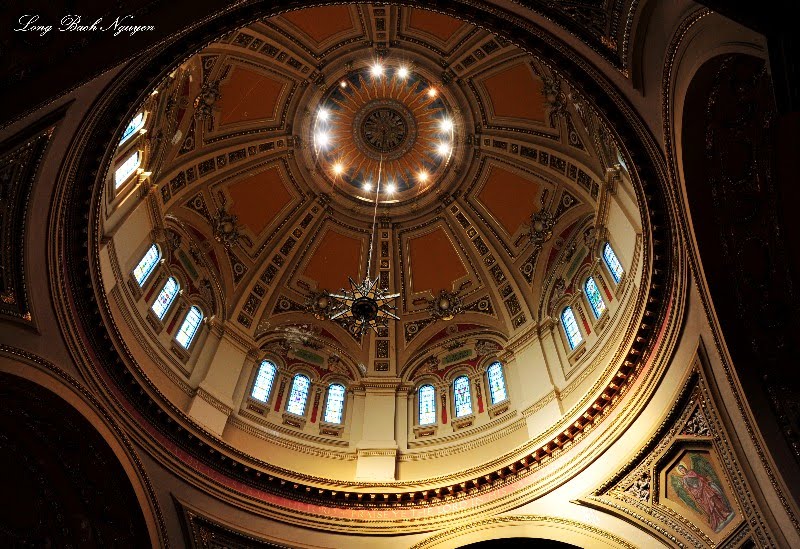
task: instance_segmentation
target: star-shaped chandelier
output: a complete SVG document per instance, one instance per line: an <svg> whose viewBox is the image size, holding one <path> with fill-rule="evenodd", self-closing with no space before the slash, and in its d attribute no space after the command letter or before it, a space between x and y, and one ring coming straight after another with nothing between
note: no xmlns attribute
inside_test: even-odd
<svg viewBox="0 0 800 549"><path fill-rule="evenodd" d="M372 280L367 276L363 282L357 283L349 278L351 289L340 294L329 294L337 301L333 307L330 318L332 320L341 319L352 319L355 325L355 333L359 336L370 329L376 332L378 327L384 327L388 325L388 319L400 320L394 312L397 308L389 303L399 296L399 293L388 294L378 286L378 278Z"/></svg>

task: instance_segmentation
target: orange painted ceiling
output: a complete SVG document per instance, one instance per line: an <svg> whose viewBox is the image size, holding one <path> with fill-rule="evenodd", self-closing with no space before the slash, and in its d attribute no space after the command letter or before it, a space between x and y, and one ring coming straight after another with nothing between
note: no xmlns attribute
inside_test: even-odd
<svg viewBox="0 0 800 549"><path fill-rule="evenodd" d="M523 224L529 221L532 213L539 211L541 189L539 184L530 177L523 177L500 166L491 165L485 183L478 195L478 199L505 230L509 235L513 235Z"/></svg>
<svg viewBox="0 0 800 549"><path fill-rule="evenodd" d="M352 30L354 26L349 8L344 5L333 5L288 12L281 17L287 20L318 44L323 42L344 31Z"/></svg>
<svg viewBox="0 0 800 549"><path fill-rule="evenodd" d="M409 240L409 266L411 273L411 279L412 293L428 291L436 294L441 290L452 291L454 282L467 275L467 271L447 234L443 228L439 227L432 232Z"/></svg>
<svg viewBox="0 0 800 549"><path fill-rule="evenodd" d="M217 105L220 111L220 124L224 126L236 123L275 118L276 107L281 93L284 88L285 84L264 74L238 66L233 66L229 79L221 87L222 96Z"/></svg>
<svg viewBox="0 0 800 549"><path fill-rule="evenodd" d="M260 234L269 224L277 219L280 211L290 203L292 196L287 189L281 177L280 171L276 166L254 175L240 179L230 184L227 188L233 201L230 212L238 217L238 221L256 235Z"/></svg>
<svg viewBox="0 0 800 549"><path fill-rule="evenodd" d="M352 277L356 282L360 281L364 268L360 263L362 256L362 247L363 241L330 229L323 237L303 272L304 276L315 281L319 290L337 291L342 288L349 289L348 277Z"/></svg>
<svg viewBox="0 0 800 549"><path fill-rule="evenodd" d="M425 10L415 9L410 9L408 27L428 34L440 42L444 43L451 39L460 29L464 28L467 24L463 22L441 14Z"/></svg>
<svg viewBox="0 0 800 549"><path fill-rule="evenodd" d="M482 83L489 96L493 112L496 117L514 118L524 121L536 122L542 125L545 121L545 111L542 81L534 75L529 66L523 62L519 62L484 79Z"/></svg>

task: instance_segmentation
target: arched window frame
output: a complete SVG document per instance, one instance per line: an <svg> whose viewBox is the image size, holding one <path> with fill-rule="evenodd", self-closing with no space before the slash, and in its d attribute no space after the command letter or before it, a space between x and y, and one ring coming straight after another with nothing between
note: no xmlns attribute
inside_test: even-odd
<svg viewBox="0 0 800 549"><path fill-rule="evenodd" d="M115 192L119 192L123 188L130 182L142 165L144 160L144 154L142 150L134 148L125 152L125 154L121 155L119 161L115 164L112 177L112 181Z"/></svg>
<svg viewBox="0 0 800 549"><path fill-rule="evenodd" d="M322 422L332 425L340 426L344 424L347 406L347 384L340 380L336 379L328 382L326 387L324 403L322 410ZM340 415L339 421L329 421L328 414L330 403L331 389L335 386L341 386L343 390L342 395Z"/></svg>
<svg viewBox="0 0 800 549"><path fill-rule="evenodd" d="M281 371L281 367L280 363L270 356L266 356L256 363L256 366L253 370L253 375L249 387L248 397L262 405L268 406L274 398L276 392L275 388L279 381ZM265 364L271 364L274 368L270 385L266 392L266 398L263 400L254 395L261 371Z"/></svg>
<svg viewBox="0 0 800 549"><path fill-rule="evenodd" d="M439 415L440 411L437 405L437 399L440 393L435 384L428 380L425 380L416 387L415 394L415 401L416 405L414 410L415 418L414 424L419 427L433 427L438 425L439 421ZM433 421L424 423L422 423L422 389L426 387L431 387L433 391L432 406Z"/></svg>
<svg viewBox="0 0 800 549"><path fill-rule="evenodd" d="M604 314L606 314L608 310L608 305L603 297L601 287L593 273L584 278L584 281L582 287L582 291L588 308L592 313L591 317L593 321L597 321L603 318ZM599 300L602 305L600 310L598 311L590 298L590 293L588 289L590 280L594 285L598 294Z"/></svg>
<svg viewBox="0 0 800 549"><path fill-rule="evenodd" d="M152 243L140 257L140 259L131 272L131 275L133 282L132 286L138 289L139 294L147 285L149 281L153 280L153 275L156 271L163 258L161 247L156 243ZM157 254L154 262L144 275L140 282L137 276L136 271L140 268L147 257L154 248L155 248Z"/></svg>
<svg viewBox="0 0 800 549"><path fill-rule="evenodd" d="M489 404L489 407L491 407L502 404L510 400L509 388L506 373L506 365L500 360L495 358L487 363L484 369L484 376L486 385ZM492 385L489 371L495 364L499 364L500 368L500 374L503 381L503 390L505 394L504 399L496 400L492 389Z"/></svg>
<svg viewBox="0 0 800 549"><path fill-rule="evenodd" d="M123 134L118 145L118 150L119 150L133 142L138 136L142 135L146 123L148 118L148 112L141 108L130 120L123 132ZM138 125L134 126L134 121L141 115L141 121ZM132 128L133 128L127 136L126 132Z"/></svg>
<svg viewBox="0 0 800 549"><path fill-rule="evenodd" d="M625 273L625 269L622 264L613 246L610 241L605 241L601 247L600 254L602 257L602 262L604 265L606 270L609 274L611 279L615 285L619 285L624 277ZM616 262L619 266L620 272L618 273L613 269L606 252L607 248L616 260Z"/></svg>
<svg viewBox="0 0 800 549"><path fill-rule="evenodd" d="M564 305L560 308L559 319L559 323L569 351L571 353L577 350L585 341L585 336L582 331L576 315L574 311L574 304L569 303ZM575 333L580 338L577 342L573 342L573 338L570 337L570 332L568 329L565 316L568 309L570 312L576 328Z"/></svg>
<svg viewBox="0 0 800 549"><path fill-rule="evenodd" d="M291 383L289 383L288 392L286 396L286 402L284 408L285 413L290 414L293 416L304 418L307 416L309 409L309 400L312 395L313 383L313 376L304 371L296 371L291 377ZM293 406L293 395L296 383L299 377L307 378L308 382L305 393L305 398L303 402L303 409L301 414L289 409Z"/></svg>
<svg viewBox="0 0 800 549"><path fill-rule="evenodd" d="M473 395L472 380L467 372L464 371L460 371L455 374L450 383L451 396L452 416L454 420L460 419L474 415L474 400ZM463 413L459 414L459 408L457 400L456 387L456 383L466 379L466 392L469 409Z"/></svg>
<svg viewBox="0 0 800 549"><path fill-rule="evenodd" d="M182 348L187 351L190 350L200 331L202 322L205 318L205 314L199 305L190 303L189 307L180 324L179 325L174 337L176 343ZM182 333L183 333L191 314L195 310L199 313L200 317L194 327L193 331L189 336L188 341L185 345L180 339Z"/></svg>

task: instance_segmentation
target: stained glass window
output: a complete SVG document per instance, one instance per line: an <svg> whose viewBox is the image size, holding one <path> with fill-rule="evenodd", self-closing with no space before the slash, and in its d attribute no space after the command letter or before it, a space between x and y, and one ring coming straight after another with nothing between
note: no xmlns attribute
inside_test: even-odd
<svg viewBox="0 0 800 549"><path fill-rule="evenodd" d="M503 367L500 362L493 362L487 370L487 378L488 378L491 403L494 404L504 401L508 398L505 380L504 378Z"/></svg>
<svg viewBox="0 0 800 549"><path fill-rule="evenodd" d="M609 242L604 245L603 252L604 260L616 283L619 283L620 280L624 271L619 260L618 259Z"/></svg>
<svg viewBox="0 0 800 549"><path fill-rule="evenodd" d="M460 376L454 380L453 384L455 413L456 417L460 417L468 415L472 413L470 386L470 382L468 376Z"/></svg>
<svg viewBox="0 0 800 549"><path fill-rule="evenodd" d="M290 413L300 416L304 415L310 384L310 379L306 376L298 373L294 378L286 410Z"/></svg>
<svg viewBox="0 0 800 549"><path fill-rule="evenodd" d="M142 258L136 267L133 272L135 278L139 286L143 286L145 282L156 266L160 258L160 250L156 244L153 244Z"/></svg>
<svg viewBox="0 0 800 549"><path fill-rule="evenodd" d="M252 397L262 402L268 402L276 374L277 370L276 365L269 361L263 360L261 364L252 389L251 394Z"/></svg>
<svg viewBox="0 0 800 549"><path fill-rule="evenodd" d="M141 164L141 153L137 150L132 153L120 166L115 173L115 188L119 188Z"/></svg>
<svg viewBox="0 0 800 549"><path fill-rule="evenodd" d="M187 350L197 332L203 317L202 311L197 306L192 306L186 316L179 329L176 339L179 344Z"/></svg>
<svg viewBox="0 0 800 549"><path fill-rule="evenodd" d="M603 300L597 285L593 277L589 277L584 284L584 289L588 300L590 304L595 317L595 318L599 318L607 308Z"/></svg>
<svg viewBox="0 0 800 549"><path fill-rule="evenodd" d="M423 385L419 390L419 425L427 425L436 423L436 414L435 391L434 387L431 385Z"/></svg>
<svg viewBox="0 0 800 549"><path fill-rule="evenodd" d="M569 342L570 348L575 349L582 341L582 336L580 332L573 312L571 307L566 307L561 314L561 321Z"/></svg>
<svg viewBox="0 0 800 549"><path fill-rule="evenodd" d="M344 405L345 387L340 384L331 384L328 389L327 400L324 417L324 421L328 423L334 423L338 424L342 422L342 418Z"/></svg>
<svg viewBox="0 0 800 549"><path fill-rule="evenodd" d="M140 112L130 121L128 125L124 131L120 144L124 143L126 140L137 132L144 126L145 116L144 112Z"/></svg>
<svg viewBox="0 0 800 549"><path fill-rule="evenodd" d="M162 320L172 304L179 290L179 285L176 279L170 276L151 308L155 315L161 320Z"/></svg>

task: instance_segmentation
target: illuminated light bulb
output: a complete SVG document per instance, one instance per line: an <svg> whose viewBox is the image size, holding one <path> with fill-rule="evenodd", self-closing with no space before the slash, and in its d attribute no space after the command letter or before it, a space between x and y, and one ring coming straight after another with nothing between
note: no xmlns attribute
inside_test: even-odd
<svg viewBox="0 0 800 549"><path fill-rule="evenodd" d="M420 182L424 182L428 180L429 176L428 172L423 170L419 172L417 177Z"/></svg>
<svg viewBox="0 0 800 549"><path fill-rule="evenodd" d="M428 95L431 97L436 97L437 93L438 93L436 89L436 88L431 87L428 91Z"/></svg>
<svg viewBox="0 0 800 549"><path fill-rule="evenodd" d="M343 165L339 162L338 162L334 164L333 163L332 169L335 175L340 175L343 173L344 169Z"/></svg>
<svg viewBox="0 0 800 549"><path fill-rule="evenodd" d="M454 126L452 120L448 119L442 119L440 123L440 127L443 132L451 132Z"/></svg>
<svg viewBox="0 0 800 549"><path fill-rule="evenodd" d="M450 150L450 144L445 142L443 142L438 145L437 150L437 151L440 155L445 156L449 154Z"/></svg>
<svg viewBox="0 0 800 549"><path fill-rule="evenodd" d="M394 183L389 183L386 188L386 192L389 194L391 194L395 192L396 188Z"/></svg>
<svg viewBox="0 0 800 549"><path fill-rule="evenodd" d="M371 182L367 182L369 181L363 183L362 188L363 190L368 192L372 190L372 186Z"/></svg>
<svg viewBox="0 0 800 549"><path fill-rule="evenodd" d="M398 69L397 74L397 76L402 79L406 79L409 75L409 71L407 67L403 66L402 66Z"/></svg>
<svg viewBox="0 0 800 549"><path fill-rule="evenodd" d="M374 77L378 77L382 75L384 70L383 66L379 63L377 63L371 67L371 73Z"/></svg>
<svg viewBox="0 0 800 549"><path fill-rule="evenodd" d="M346 88L348 84L347 83L345 80L341 80L343 81L340 81L340 87L345 88Z"/></svg>
<svg viewBox="0 0 800 549"><path fill-rule="evenodd" d="M330 137L328 133L324 132L318 132L315 137L316 144L320 147L326 147L330 141Z"/></svg>
<svg viewBox="0 0 800 549"><path fill-rule="evenodd" d="M328 110L323 108L321 108L318 113L318 116L319 120L324 121L328 120L330 114Z"/></svg>

